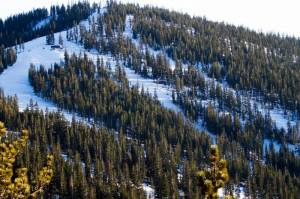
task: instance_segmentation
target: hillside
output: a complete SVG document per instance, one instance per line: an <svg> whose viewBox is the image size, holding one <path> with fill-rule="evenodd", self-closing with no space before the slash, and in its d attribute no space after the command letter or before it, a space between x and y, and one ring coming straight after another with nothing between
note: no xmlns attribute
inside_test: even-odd
<svg viewBox="0 0 300 199"><path fill-rule="evenodd" d="M299 108L300 103L299 66L300 41L296 39L258 33L242 28L213 22L163 9L110 2L106 7L94 5L89 12L89 17L70 27L70 23L56 22L62 26L57 29L47 25L54 11L31 27L33 32L24 34L27 41L16 46L16 62L5 68L0 77L0 86L5 94L0 95L0 119L12 130L19 130L25 127L29 129L31 145L19 159L17 164L28 165L35 171L42 165L41 158L50 150L54 155L56 176L44 196L48 198L163 198L200 198L200 189L195 182L195 170L207 166L209 144L218 144L222 153L228 162L230 181L220 193L231 193L238 198L296 198L300 191L300 146ZM36 31L44 27L45 36L36 38Z"/></svg>

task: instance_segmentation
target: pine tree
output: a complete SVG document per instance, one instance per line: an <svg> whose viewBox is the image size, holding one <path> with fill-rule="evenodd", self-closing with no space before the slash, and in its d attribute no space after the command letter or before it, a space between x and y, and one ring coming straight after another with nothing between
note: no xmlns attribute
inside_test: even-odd
<svg viewBox="0 0 300 199"><path fill-rule="evenodd" d="M46 44L49 45L54 45L55 41L54 33L53 32L51 33L50 34L46 36Z"/></svg>
<svg viewBox="0 0 300 199"><path fill-rule="evenodd" d="M229 178L228 172L227 169L227 164L225 159L220 159L219 150L217 146L213 144L210 148L210 161L211 167L205 170L197 172L196 177L197 175L198 182L200 186L205 199L217 199L219 198L218 193L218 189L224 187L226 182L228 182Z"/></svg>
<svg viewBox="0 0 300 199"><path fill-rule="evenodd" d="M63 39L61 34L59 34L59 45L63 46Z"/></svg>

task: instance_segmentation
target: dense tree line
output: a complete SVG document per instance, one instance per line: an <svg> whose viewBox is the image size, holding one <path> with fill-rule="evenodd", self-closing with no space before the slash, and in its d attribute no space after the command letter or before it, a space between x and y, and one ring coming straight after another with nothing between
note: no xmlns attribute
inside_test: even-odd
<svg viewBox="0 0 300 199"><path fill-rule="evenodd" d="M32 65L29 71L29 80L36 94L55 102L60 108L75 112L96 123L91 126L75 120L70 123L65 120L60 113L41 112L33 103L23 112L18 112L16 97L5 97L0 91L0 121L4 122L11 131L19 131L25 128L29 130L30 144L18 159L17 167L25 166L30 169L29 180L36 179L38 170L44 165L43 159L50 150L54 157L54 180L43 196L47 198L53 198L58 196L62 198L145 198L140 184L147 183L154 187L157 198L179 198L179 192L184 192L186 198L203 198L201 189L197 184L196 172L200 168L205 168L208 161L208 149L211 141L207 134L197 131L187 118L163 108L157 100L142 88L130 87L122 65L129 67L145 77L150 77L175 87L174 100L191 120L203 119L205 125L215 136L221 152L228 161L230 181L226 188L227 193L233 192L236 184L245 187L245 195L254 198L297 198L300 192L300 163L299 156L289 150L285 144L293 136L282 136L283 132L273 127L270 118L263 116L250 108L249 103L240 99L232 93L221 88L214 82L206 82L203 74L192 65L199 60L191 61L190 57L179 54L175 56L169 50L165 51L176 61L175 69L171 70L166 57L162 52L153 57L147 49L136 47L131 40L123 37L126 14L134 14L134 26L138 26L144 20L159 18L167 22L168 26L174 22L175 32L178 24L189 23L194 20L188 16L154 8L142 8L132 5L125 5L109 2L106 14L90 20L90 28L76 26L67 32L68 39L80 43L87 49L95 49L102 53L111 53L116 59L115 71L110 70L114 63L105 63L99 58L95 64L84 55L78 56L65 54L64 64L56 64L47 71L42 65L38 68ZM204 58L210 66L205 69L209 76L222 80L227 74L224 60ZM281 149L277 153L273 145L263 148L263 142L265 138L275 139L281 142ZM158 45L153 41L142 40L157 49L167 48L169 38L160 38L162 43ZM63 13L63 8L51 7L50 15L55 18ZM206 107L198 103L195 97L212 102ZM48 34L52 34L57 30L56 23L51 23ZM140 38L143 33L134 27L134 34ZM165 31L165 23L161 23L161 32ZM248 121L243 123L238 119L244 117ZM191 45L186 52L194 51ZM182 68L189 62L187 70ZM141 18L139 23L135 21L137 17ZM203 31L211 31L206 26ZM219 113L220 110L230 112ZM190 34L198 33L191 30ZM145 27L145 31L152 28Z"/></svg>
<svg viewBox="0 0 300 199"><path fill-rule="evenodd" d="M0 72L1 74L3 70L4 70L9 66L11 66L16 62L17 56L16 50L14 48L10 48L4 49L4 47L0 47Z"/></svg>
<svg viewBox="0 0 300 199"><path fill-rule="evenodd" d="M88 127L82 123L72 122L72 125L63 119L60 113L55 113L41 112L32 104L29 109L21 113L18 112L17 102L15 98L4 98L3 92L1 92L1 111L0 118L8 123L7 128L13 131L18 131L26 126L28 128L30 144L25 148L25 152L17 158L17 166L22 167L27 167L30 172L29 177L30 182L37 177L39 169L44 165L44 158L49 151L54 155L54 175L49 188L45 190L44 197L49 198L58 197L67 198L144 198L142 191L138 183L135 187L135 181L130 181L127 175L134 170L144 172L136 165L140 163L135 161L127 165L126 158L131 156L131 150L137 156L141 149L137 149L132 146L133 149L129 148L130 141L121 136L120 142L118 142L110 131L104 128Z"/></svg>
<svg viewBox="0 0 300 199"><path fill-rule="evenodd" d="M214 23L199 17L192 18L188 16L160 9L143 8L137 10L134 16L134 24L133 29L135 37L139 37L145 43L157 49L164 49L171 58L181 60L186 63L197 64L195 63L210 64L217 62L224 67L220 68L211 68L210 75L218 79L224 79L234 88L248 90L256 89L262 93L266 99L272 102L278 101L287 108L293 110L299 110L300 94L300 85L298 80L300 76L299 63L300 43L298 39L289 37L282 37L277 35L257 33L244 28L227 25L220 23Z"/></svg>
<svg viewBox="0 0 300 199"><path fill-rule="evenodd" d="M186 193L188 198L196 198L199 192L193 183L195 177L192 170L185 170L188 168L192 169L196 165L203 165L206 155L204 151L208 149L209 140L207 136L196 131L188 122L183 120L181 116L165 109L155 100L143 91L139 92L137 88L130 88L123 70L117 63L114 73L109 70L111 64L105 64L99 58L96 65L85 56L81 57L65 53L65 65L61 66L56 64L47 71L42 65L38 70L32 65L29 72L29 78L36 93L42 96L52 100L62 108L79 112L82 116L90 117L104 125L119 132L119 136L123 135L125 140L137 141L137 147L142 146L141 153L147 154L144 160L145 176L141 175L138 179L149 179L156 189L158 197L168 196L177 197L175 190L182 190ZM268 181L273 181L283 175L293 181L299 176L299 168L300 160L284 146L279 154L275 152L274 146L263 149L262 145L263 139L262 131L266 129L264 118L257 118L256 122L246 125L246 130L232 128L224 129L217 141L229 162L229 172L232 177L231 183L247 182L247 193L254 197L258 197L258 193L263 197L287 196L292 197L297 191L297 186L280 184L279 190L274 189ZM177 180L177 170L179 165L183 166L183 180ZM232 184L227 187L227 190L233 190ZM286 192L291 186L292 192ZM260 179L260 175L265 176Z"/></svg>
<svg viewBox="0 0 300 199"><path fill-rule="evenodd" d="M64 5L60 6L52 6L50 10L50 17L47 9L36 9L29 12L16 15L9 17L3 21L0 18L0 74L9 66L13 65L17 58L17 52L24 50L24 43L37 37L46 35L50 35L48 44L54 44L54 33L65 29L73 26L73 25L78 23L82 20L87 18L96 8L96 3L92 6L87 2L78 2L78 3L65 7ZM48 18L50 18L49 22L38 28L34 28L37 23Z"/></svg>
<svg viewBox="0 0 300 199"><path fill-rule="evenodd" d="M163 53L151 54L147 48L137 46L129 39L122 36L126 16L122 10L122 5L118 5L115 9L113 3L106 13L97 19L90 20L90 28L84 27L76 27L67 32L67 39L73 41L80 43L87 49L95 49L102 53L109 53L121 59L120 63L124 63L128 67L132 69L137 73L141 74L143 77L156 79L160 83L172 85L176 89L173 93L173 101L182 108L185 114L191 119L196 121L200 119L204 120L205 124L210 132L219 133L223 131L232 133L242 128L241 121L247 121L247 125L251 125L261 118L263 118L262 132L264 138L270 138L275 139L281 143L287 141L293 143L299 142L299 131L297 126L288 128L287 134L281 129L276 129L274 124L269 115L264 116L259 113L256 107L251 105L250 98L252 96L246 93L242 95L224 87L218 82L205 80L205 75L202 71L190 64L186 65L179 60L176 60L174 69L171 69L169 61ZM211 75L221 74L221 67L218 62L214 62L208 70ZM209 108L202 102L208 102ZM109 35L108 36L107 32L115 33Z"/></svg>
<svg viewBox="0 0 300 199"><path fill-rule="evenodd" d="M126 66L131 68L143 76L158 79L161 83L165 83L175 85L176 91L173 95L174 102L181 107L186 115L194 120L202 119L210 131L217 133L224 131L230 134L234 138L236 131L243 127L242 123L246 123L246 126L252 126L258 122L260 127L258 130L262 133L264 138L276 139L278 142L283 143L287 141L293 143L299 143L299 129L298 124L294 127L288 126L288 133L286 134L283 129L276 129L273 122L268 114L264 116L258 112L256 104L252 107L250 100L251 95L235 93L231 89L223 88L219 82L205 80L203 72L189 64L183 68L183 63L177 59L175 69L171 71L169 63L164 54L158 52L157 56L153 56L147 49L136 47L130 39L123 38L122 34L124 27L124 21L126 17L124 10L128 9L130 14L135 6L129 5L120 5L112 4L108 6L108 12L103 16L99 16L98 20L94 19L90 22L91 29L86 30L86 27L80 27L80 32L76 27L69 32L69 40L74 40L82 44L88 49L94 48L103 53L111 53L115 56L120 57ZM211 73L220 73L220 63L214 62L210 68ZM202 105L203 100L210 103L208 109ZM106 32L115 32L108 37Z"/></svg>
<svg viewBox="0 0 300 199"><path fill-rule="evenodd" d="M292 110L299 112L299 95L300 91L299 78L299 40L292 37L284 37L279 35L258 33L254 32L242 27L237 27L220 23L216 23L209 21L204 18L192 17L163 9L148 7L141 7L130 5L117 4L112 2L109 6L107 16L115 15L106 28L110 34L111 30L116 31L120 29L124 32L124 23L126 14L132 14L134 17L133 22L133 34L134 38L140 38L142 42L157 50L162 50L175 60L179 60L187 64L197 65L201 64L211 66L215 61L220 67L209 67L209 75L220 80L226 80L234 89L250 91L257 90L267 100L273 103L278 102L286 108Z"/></svg>
<svg viewBox="0 0 300 199"><path fill-rule="evenodd" d="M159 137L159 133L155 133L160 129L154 127L159 124L161 128L172 134L177 134L171 139L175 139L173 144L182 139L181 133L193 130L183 125L186 125L180 116L168 111L161 106L157 100L153 101L151 97L144 91L140 94L138 88L129 86L124 69L117 63L116 69L115 73L109 72L110 62L107 66L99 58L96 65L84 55L83 57L78 57L74 54L70 57L66 51L65 56L65 66L55 65L47 71L42 65L37 71L32 64L29 71L29 79L34 89L37 94L50 99L57 103L60 107L69 110L74 110L82 114L82 116L102 121L110 128L114 128L118 130L122 127L124 132L132 133L133 130L141 135L137 138L149 139L152 134ZM173 125L163 127L172 121L180 121L179 123L174 122ZM151 110L157 110L158 113L154 113L150 114ZM183 126L179 126L181 123Z"/></svg>
<svg viewBox="0 0 300 199"><path fill-rule="evenodd" d="M0 45L4 45L4 47L8 47L16 45L25 42L29 41L35 38L50 34L51 33L61 31L65 29L69 28L78 23L82 20L87 18L92 12L92 11L96 9L96 5L91 6L88 2L80 2L70 5L52 6L49 13L47 9L39 9L33 10L27 13L20 14L12 16L4 20L4 21L0 19ZM34 28L37 23L50 17L49 23L46 23L42 26L36 29Z"/></svg>
<svg viewBox="0 0 300 199"><path fill-rule="evenodd" d="M31 36L30 38L26 39L24 38L27 38L29 33L33 34L33 30L32 29L36 23L37 24L40 21L44 19L48 16L48 12L47 9L34 9L34 10L24 13L11 16L4 20L0 19L0 44L6 46L6 47L15 45L34 38L36 36Z"/></svg>

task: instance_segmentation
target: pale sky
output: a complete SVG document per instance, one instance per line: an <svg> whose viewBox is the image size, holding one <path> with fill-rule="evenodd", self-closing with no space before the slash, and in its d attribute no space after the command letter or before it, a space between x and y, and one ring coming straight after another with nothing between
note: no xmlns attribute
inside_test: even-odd
<svg viewBox="0 0 300 199"><path fill-rule="evenodd" d="M238 25L242 25L251 29L266 32L277 32L288 35L300 37L300 0L218 0L120 0L123 2L130 2L139 3L142 5L148 4L166 8L198 16L206 16L207 19L215 21L223 21L227 23ZM0 0L0 17L5 18L10 15L40 7L48 7L53 4L59 4L77 1L78 0ZM92 2L100 2L100 0L89 0Z"/></svg>

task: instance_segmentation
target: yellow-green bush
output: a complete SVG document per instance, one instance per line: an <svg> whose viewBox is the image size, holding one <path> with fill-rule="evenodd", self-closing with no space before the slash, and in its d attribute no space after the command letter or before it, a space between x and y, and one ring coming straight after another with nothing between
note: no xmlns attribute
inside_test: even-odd
<svg viewBox="0 0 300 199"><path fill-rule="evenodd" d="M198 182L201 188L202 192L202 193L205 197L205 199L215 199L219 198L218 191L218 189L224 187L226 182L228 182L229 178L227 167L227 164L225 159L220 159L219 151L217 146L213 144L210 148L210 167L204 170L197 172L196 177L197 175Z"/></svg>
<svg viewBox="0 0 300 199"><path fill-rule="evenodd" d="M27 172L29 170L26 168L21 168L14 170L13 166L16 160L16 156L22 151L27 144L28 138L28 130L23 130L19 139L11 143L7 140L3 142L1 141L3 136L7 134L7 131L4 125L4 123L0 122L0 199L12 198L17 199L30 198L36 198L39 194L43 192L44 187L49 184L53 175L53 169L52 171L53 163L53 156L48 154L47 159L47 165L40 170L37 181L37 186L33 187L29 184ZM14 179L11 178L14 176Z"/></svg>

